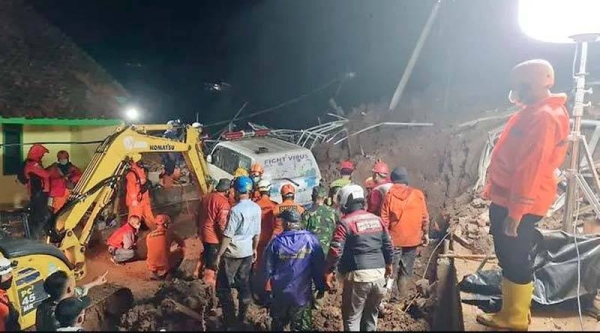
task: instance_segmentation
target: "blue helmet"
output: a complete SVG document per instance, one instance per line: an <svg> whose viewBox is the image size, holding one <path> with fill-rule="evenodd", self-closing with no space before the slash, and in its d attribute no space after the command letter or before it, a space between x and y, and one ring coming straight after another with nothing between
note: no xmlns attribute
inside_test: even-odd
<svg viewBox="0 0 600 333"><path fill-rule="evenodd" d="M253 187L253 182L251 178L247 176L240 176L235 179L234 182L233 186L235 191L239 193L243 194L247 193L251 191Z"/></svg>

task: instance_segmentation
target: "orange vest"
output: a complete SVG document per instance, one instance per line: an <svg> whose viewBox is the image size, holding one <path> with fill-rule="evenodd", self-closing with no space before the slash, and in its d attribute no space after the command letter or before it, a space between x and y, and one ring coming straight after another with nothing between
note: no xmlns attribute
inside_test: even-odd
<svg viewBox="0 0 600 333"><path fill-rule="evenodd" d="M280 213L286 210L292 209L296 209L301 215L305 210L302 205L296 203L291 199L287 199L280 204L276 205L273 210L273 214L274 214L273 218L274 222L273 224L274 228L273 230L272 237L276 236L283 232L283 228L282 221L278 217Z"/></svg>
<svg viewBox="0 0 600 333"><path fill-rule="evenodd" d="M422 245L423 231L425 226L429 219L427 209L423 192L419 190L403 184L394 184L388 191L383 201L381 209L381 217L384 223L388 228L394 246L403 247L410 247Z"/></svg>

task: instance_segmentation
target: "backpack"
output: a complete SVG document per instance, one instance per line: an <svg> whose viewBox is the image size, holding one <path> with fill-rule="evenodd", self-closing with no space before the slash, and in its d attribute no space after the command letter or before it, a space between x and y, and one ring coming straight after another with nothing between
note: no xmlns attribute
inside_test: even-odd
<svg viewBox="0 0 600 333"><path fill-rule="evenodd" d="M17 173L17 179L21 184L25 185L28 183L29 179L28 179L26 174L25 173L25 169L26 161L23 161L21 167Z"/></svg>

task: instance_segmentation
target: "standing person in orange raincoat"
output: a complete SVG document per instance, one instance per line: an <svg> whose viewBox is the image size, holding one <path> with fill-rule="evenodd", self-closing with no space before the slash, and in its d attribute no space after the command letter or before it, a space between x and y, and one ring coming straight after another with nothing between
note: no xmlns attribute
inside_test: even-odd
<svg viewBox="0 0 600 333"><path fill-rule="evenodd" d="M185 246L184 240L174 232L168 229L172 220L166 214L158 214L155 219L156 229L149 233L146 238L147 250L147 257L146 261L148 268L152 274L152 279L157 280L165 279L177 269L183 260L184 256ZM177 245L175 249L171 249L173 245Z"/></svg>
<svg viewBox="0 0 600 333"><path fill-rule="evenodd" d="M252 199L255 202L261 199L261 194L258 188L260 182L264 173L264 169L261 164L257 163L255 163L251 166L250 173L250 178L252 179L254 187L254 191Z"/></svg>
<svg viewBox="0 0 600 333"><path fill-rule="evenodd" d="M554 85L554 70L550 63L544 60L530 60L517 65L512 71L509 99L522 109L510 118L493 150L488 171L488 179L483 195L493 201L489 209L490 231L493 237L495 250L503 274L502 287L503 301L501 311L493 315L481 315L477 317L477 322L490 327L523 331L528 330L533 287L533 274L531 253L535 226L546 214L556 197L557 188L554 171L563 163L566 155L570 128L569 117L566 107L566 94L552 94L549 89Z"/></svg>
<svg viewBox="0 0 600 333"><path fill-rule="evenodd" d="M377 160L372 170L372 180L375 185L367 198L367 211L371 213L379 216L383 199L392 185L389 176L389 168L387 164L380 160Z"/></svg>
<svg viewBox="0 0 600 333"><path fill-rule="evenodd" d="M57 153L57 161L51 165L46 169L50 174L50 181L51 185L50 196L52 199L52 206L55 214L66 202L72 190L81 177L82 175L82 171L70 161L68 151L62 150Z"/></svg>
<svg viewBox="0 0 600 333"><path fill-rule="evenodd" d="M281 195L282 199L282 203L277 205L273 210L274 217L273 230L272 234L271 239L283 232L283 225L281 219L278 217L283 211L291 209L295 209L299 212L300 216L305 210L303 206L295 202L295 197L296 189L292 184L288 183L282 186L280 190Z"/></svg>
<svg viewBox="0 0 600 333"><path fill-rule="evenodd" d="M29 218L31 233L32 237L37 238L41 236L46 220L50 217L52 208L52 199L49 195L51 187L50 174L42 165L42 159L45 154L49 152L47 148L39 144L35 144L29 149L22 172L18 177L19 181L27 186L30 198L30 214Z"/></svg>
<svg viewBox="0 0 600 333"><path fill-rule="evenodd" d="M152 211L151 202L149 192L149 188L151 184L147 177L146 172L141 164L141 154L137 153L132 156L130 163L130 168L126 175L126 205L128 208L128 217L135 215L141 217L148 228L151 229L154 222L154 215Z"/></svg>
<svg viewBox="0 0 600 333"><path fill-rule="evenodd" d="M214 286L216 282L216 272L218 267L212 266L218 252L231 207L227 198L227 194L231 187L231 180L224 178L220 179L214 191L206 195L202 198L198 224L198 235L203 245L203 250L193 275L197 278L201 276L206 284Z"/></svg>
<svg viewBox="0 0 600 333"><path fill-rule="evenodd" d="M261 195L260 199L256 202L261 208L262 213L261 218L261 231L257 247L257 260L253 263L254 270L251 278L254 297L256 302L261 305L265 305L269 295L265 294L264 288L266 281L266 276L264 267L265 263L262 257L267 246L273 237L274 226L275 220L273 211L277 204L277 203L271 200L270 197L271 184L267 179L259 181L257 189Z"/></svg>
<svg viewBox="0 0 600 333"><path fill-rule="evenodd" d="M395 282L392 287L391 302L397 303L402 299L407 291L409 281L413 274L413 269L418 246L427 246L429 242L429 215L423 192L408 185L408 174L405 168L395 168L391 174L392 186L383 201L381 212L381 218L384 224L388 228L394 249L393 274Z"/></svg>

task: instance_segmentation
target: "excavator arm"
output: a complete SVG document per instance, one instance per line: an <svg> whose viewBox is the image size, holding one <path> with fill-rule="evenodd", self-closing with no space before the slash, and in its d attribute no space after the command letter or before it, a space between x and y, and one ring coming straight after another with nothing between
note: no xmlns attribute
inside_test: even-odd
<svg viewBox="0 0 600 333"><path fill-rule="evenodd" d="M57 245L64 253L74 267L73 271L76 280L83 278L86 272L85 254L97 216L110 201L116 188L128 169L128 162L134 153L182 153L201 195L208 192L208 170L202 149L201 131L188 125L184 130L184 138L177 140L168 139L158 136L166 130L171 129L172 125L134 125L126 128L120 128L100 144L64 207L55 214L47 224L48 242ZM76 233L75 229L79 226L83 227L81 232Z"/></svg>

